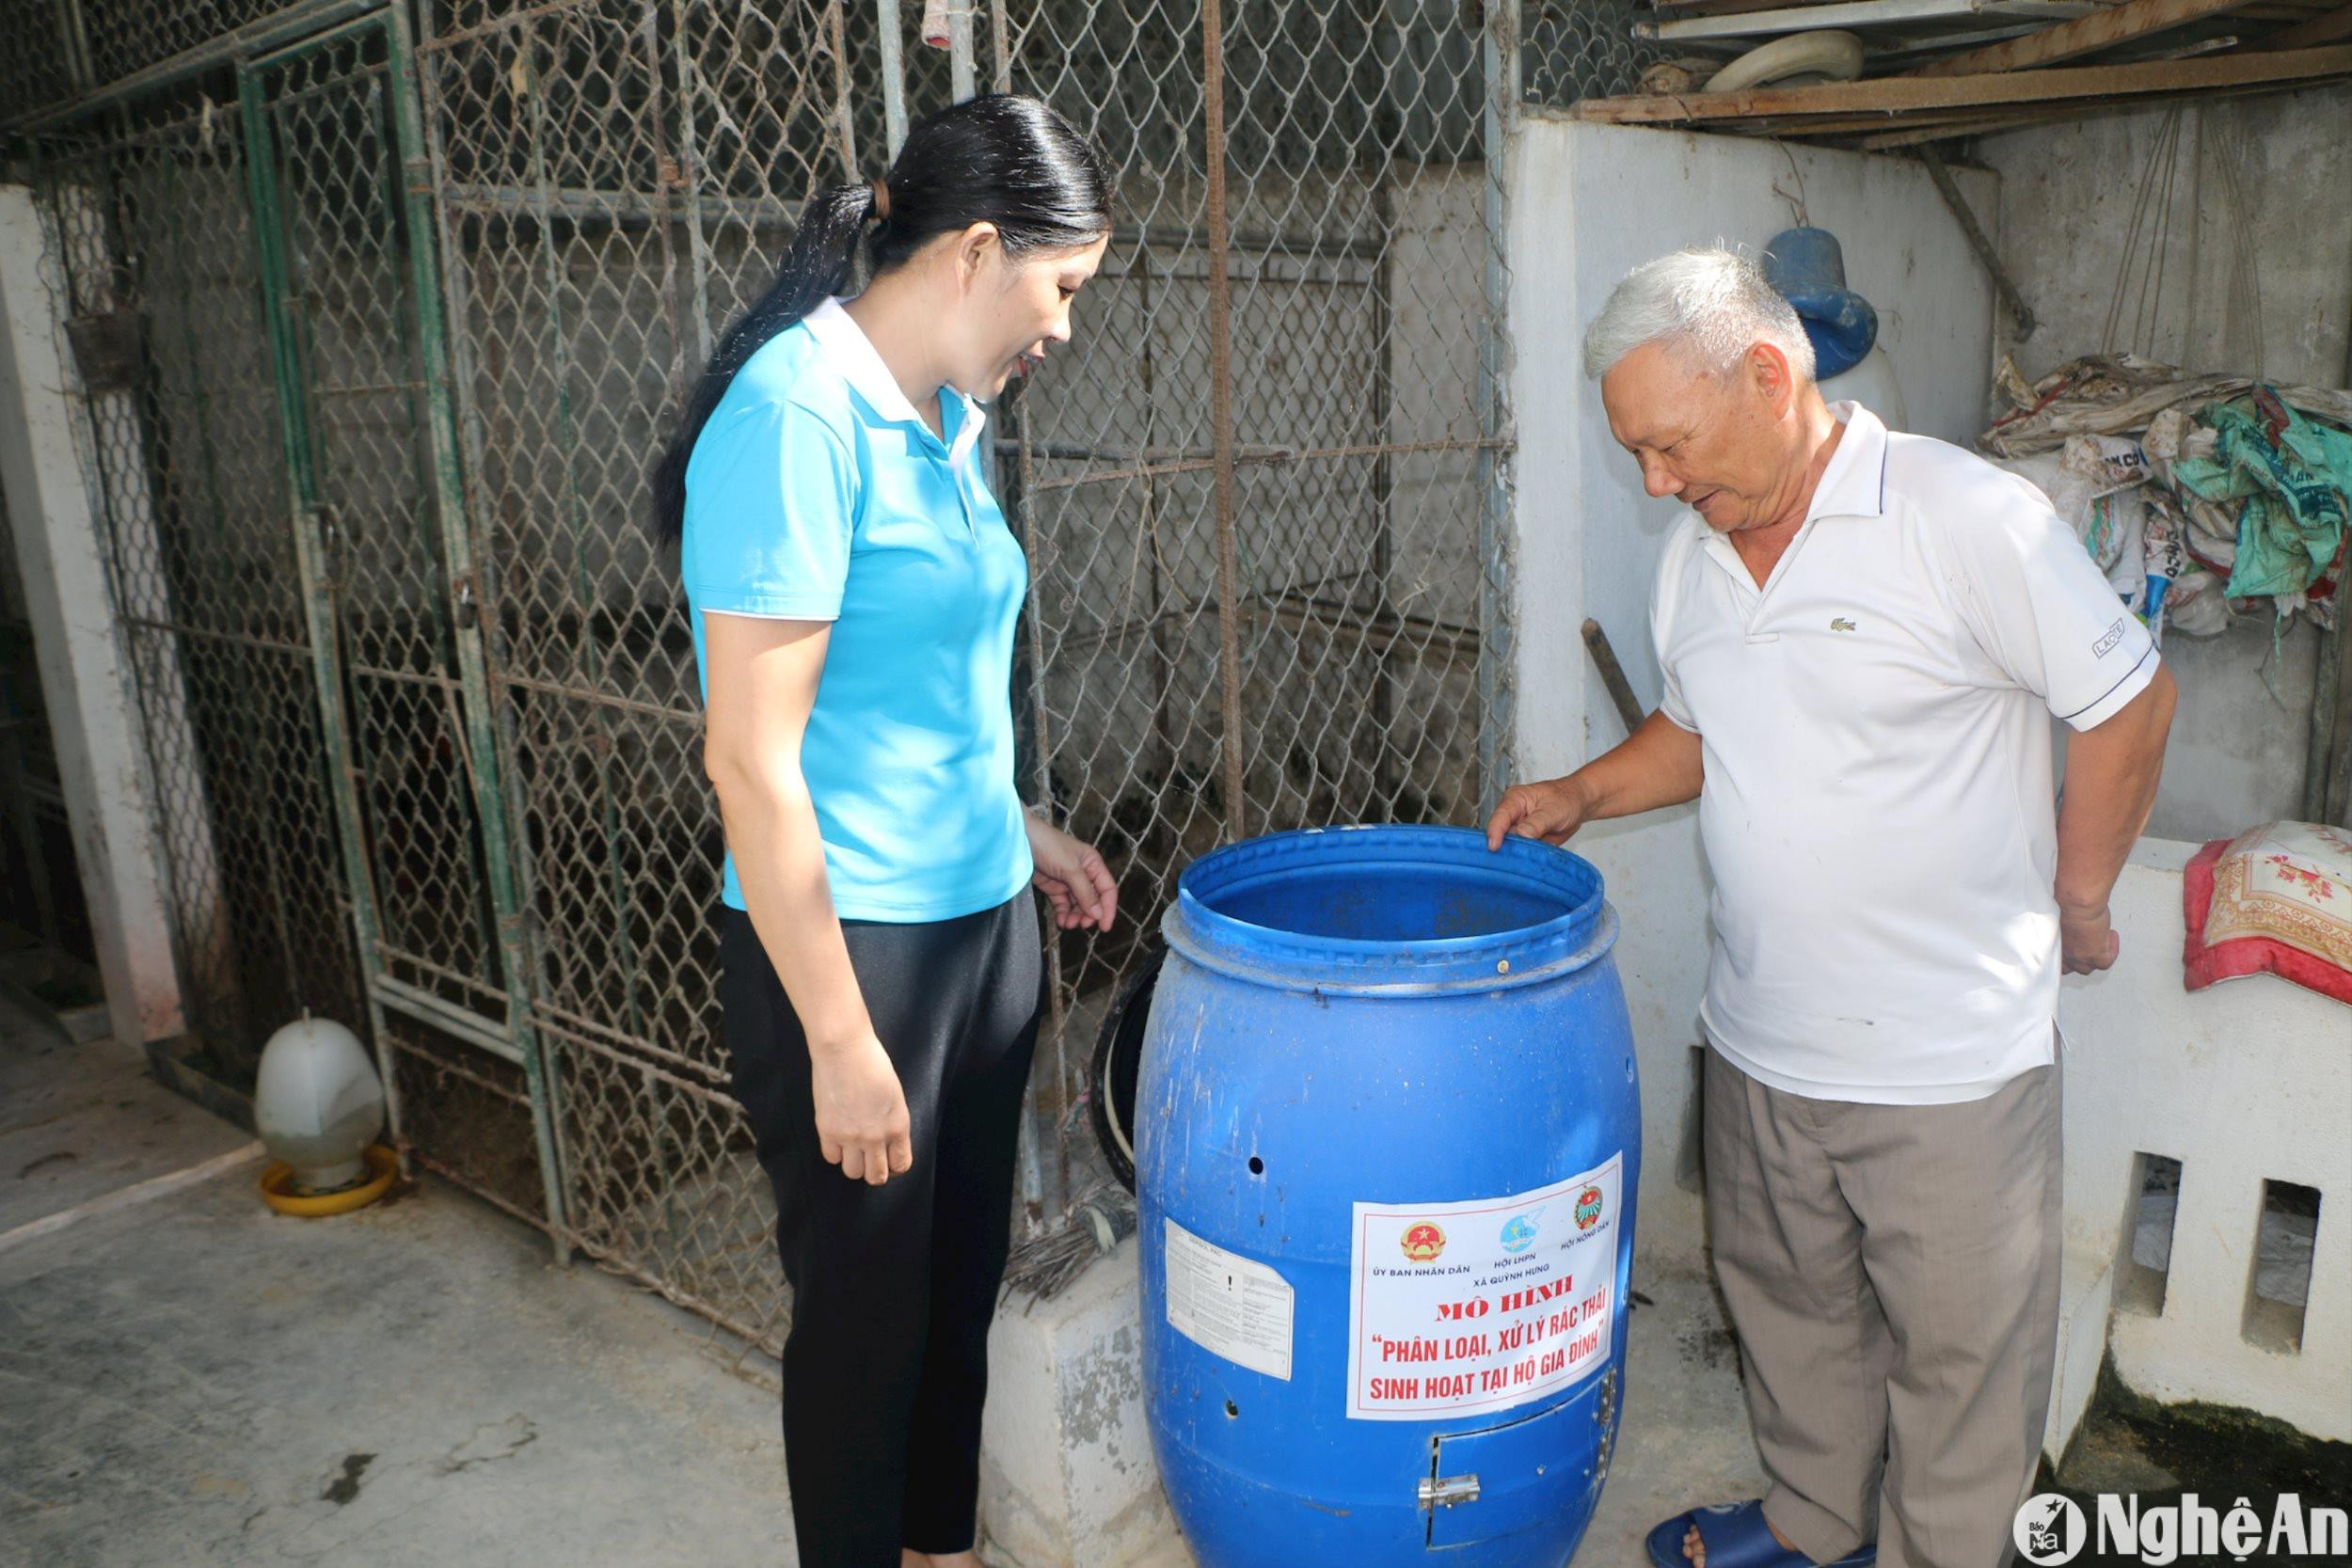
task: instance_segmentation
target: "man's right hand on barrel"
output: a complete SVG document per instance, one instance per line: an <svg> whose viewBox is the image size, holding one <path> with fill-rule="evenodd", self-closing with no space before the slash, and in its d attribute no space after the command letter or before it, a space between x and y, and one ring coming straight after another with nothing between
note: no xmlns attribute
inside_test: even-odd
<svg viewBox="0 0 2352 1568"><path fill-rule="evenodd" d="M1489 850L1498 850L1508 834L1534 838L1556 847L1565 844L1590 816L1590 804L1578 774L1508 788L1486 829Z"/></svg>
<svg viewBox="0 0 2352 1568"><path fill-rule="evenodd" d="M1565 777L1510 787L1486 827L1489 849L1499 849L1505 836L1515 834L1560 846L1589 821L1626 816L1696 800L1704 779L1703 748L1699 736L1661 711L1652 712L1621 745Z"/></svg>

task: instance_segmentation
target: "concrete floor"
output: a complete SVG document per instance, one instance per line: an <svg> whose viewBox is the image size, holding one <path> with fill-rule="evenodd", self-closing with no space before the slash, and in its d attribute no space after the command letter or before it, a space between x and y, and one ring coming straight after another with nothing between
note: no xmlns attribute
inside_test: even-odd
<svg viewBox="0 0 2352 1568"><path fill-rule="evenodd" d="M153 1084L141 1060L109 1042L72 1046L0 1000L0 1563L55 1568L432 1562L576 1568L773 1568L793 1563L774 1393L729 1369L740 1350L693 1317L587 1264L557 1269L541 1236L436 1179L367 1212L318 1222L277 1217L257 1197L258 1151L244 1133ZM1671 1264L1638 1276L1626 1411L1610 1482L1578 1564L1640 1568L1642 1536L1658 1519L1695 1502L1754 1496L1759 1488L1729 1341L1705 1277ZM1189 1557L1170 1539L1147 1568L1187 1568Z"/></svg>
<svg viewBox="0 0 2352 1568"><path fill-rule="evenodd" d="M702 1322L584 1263L558 1270L541 1236L436 1179L389 1203L330 1220L284 1219L262 1207L246 1135L153 1084L139 1058L108 1042L72 1047L10 1009L0 1020L0 1560L40 1568L415 1563L581 1568L773 1568L792 1561L775 1397L721 1364L738 1353ZM136 1186L226 1156L236 1163L191 1184ZM24 1227L78 1209L83 1217L26 1240Z"/></svg>

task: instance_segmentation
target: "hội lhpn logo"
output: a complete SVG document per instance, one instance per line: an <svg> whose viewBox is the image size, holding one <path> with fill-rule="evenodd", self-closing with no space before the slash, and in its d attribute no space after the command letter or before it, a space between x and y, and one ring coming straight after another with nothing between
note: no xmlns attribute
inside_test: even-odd
<svg viewBox="0 0 2352 1568"><path fill-rule="evenodd" d="M1540 1209L1515 1216L1505 1223L1500 1233L1500 1243L1506 1254L1516 1255L1526 1251L1536 1240L1538 1232L1536 1223L1544 1211Z"/></svg>

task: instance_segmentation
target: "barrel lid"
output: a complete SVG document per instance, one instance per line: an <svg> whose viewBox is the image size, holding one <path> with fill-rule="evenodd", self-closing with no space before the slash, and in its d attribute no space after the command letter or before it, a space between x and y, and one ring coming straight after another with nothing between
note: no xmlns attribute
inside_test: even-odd
<svg viewBox="0 0 2352 1568"><path fill-rule="evenodd" d="M1613 944L1617 926L1598 871L1581 856L1516 836L1490 852L1483 832L1464 828L1385 825L1303 830L1250 839L1203 856L1185 870L1162 927L1170 948L1196 964L1263 985L1336 993L1486 990L1551 980L1602 958Z"/></svg>

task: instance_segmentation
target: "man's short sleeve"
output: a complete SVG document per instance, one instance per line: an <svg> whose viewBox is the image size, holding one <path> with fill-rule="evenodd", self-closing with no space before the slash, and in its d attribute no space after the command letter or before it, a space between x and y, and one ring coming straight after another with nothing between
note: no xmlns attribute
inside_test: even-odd
<svg viewBox="0 0 2352 1568"><path fill-rule="evenodd" d="M702 432L690 465L681 569L699 610L793 619L831 620L838 618L850 560L856 502L855 464L844 440L821 417L787 401L722 410Z"/></svg>
<svg viewBox="0 0 2352 1568"><path fill-rule="evenodd" d="M2052 713L2078 731L2093 727L2118 712L2153 680L2159 660L2148 630L2118 598L2086 550L2039 490L2027 482L1986 465L1983 478L1958 505L1942 535L1962 617L1990 660L2015 684L2042 697Z"/></svg>
<svg viewBox="0 0 2352 1568"><path fill-rule="evenodd" d="M1690 561L1693 537L1685 529L1671 536L1661 556L1654 584L1650 621L1654 653L1661 673L1661 697L1660 708L1675 723L1694 735L1699 729L1686 704L1672 654L1673 623Z"/></svg>

